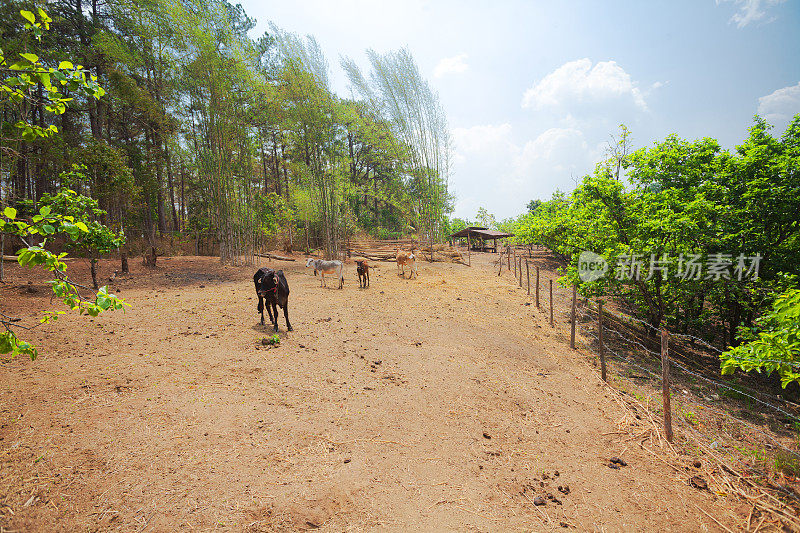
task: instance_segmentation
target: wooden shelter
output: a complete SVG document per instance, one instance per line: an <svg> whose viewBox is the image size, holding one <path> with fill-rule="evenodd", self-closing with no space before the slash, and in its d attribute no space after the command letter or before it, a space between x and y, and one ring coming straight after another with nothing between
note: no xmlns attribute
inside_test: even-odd
<svg viewBox="0 0 800 533"><path fill-rule="evenodd" d="M514 237L513 234L481 227L470 226L460 231L450 235L449 237L452 243L456 239L467 239L469 249L476 251L486 251L497 252L497 239ZM486 244L490 239L493 243L491 247Z"/></svg>

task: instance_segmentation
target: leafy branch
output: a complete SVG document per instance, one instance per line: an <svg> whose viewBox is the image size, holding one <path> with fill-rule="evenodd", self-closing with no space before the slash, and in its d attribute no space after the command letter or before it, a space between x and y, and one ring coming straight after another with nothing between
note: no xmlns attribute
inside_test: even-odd
<svg viewBox="0 0 800 533"><path fill-rule="evenodd" d="M63 260L67 253L54 254L44 248L47 238L52 235L61 234L67 235L71 241L78 242L84 239L88 242L107 241L110 230L98 223L87 223L71 215L67 215L53 211L50 205L44 205L28 220L18 217L18 211L10 206L5 208L0 219L0 232L17 236L25 246L17 255L17 260L20 265L30 267L39 266L53 273L54 279L50 282L53 293L59 299L71 310L94 317L107 310L118 310L130 305L121 298L109 293L105 285L90 297L80 291L90 289L73 281L66 274L67 265ZM0 324L4 330L0 332L0 354L11 354L12 358L20 354L28 355L33 361L38 355L38 350L30 343L19 338L15 330L30 330L39 325L49 323L57 319L64 311L47 311L36 326L27 326L19 324L20 320L0 312ZM67 189L53 198L80 198L79 202L85 202L85 198ZM33 237L44 239L38 244L32 244L28 241ZM123 235L111 237L113 241L125 240Z"/></svg>

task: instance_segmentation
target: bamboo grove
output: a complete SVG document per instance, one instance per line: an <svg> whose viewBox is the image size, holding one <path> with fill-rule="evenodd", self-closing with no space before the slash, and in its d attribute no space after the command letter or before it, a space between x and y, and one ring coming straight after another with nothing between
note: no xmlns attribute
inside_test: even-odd
<svg viewBox="0 0 800 533"><path fill-rule="evenodd" d="M435 92L430 89L407 49L382 55L368 50L370 73L363 74L352 59L341 59L354 98L343 99L331 89L328 63L314 37L302 38L271 25L266 35L252 38L255 22L239 7L220 0L65 0L37 3L12 0L0 6L0 29L5 56L34 51L44 63L60 61L65 56L94 75L106 93L100 100L76 94L65 114L50 115L37 106L35 94L20 104L0 99L3 124L12 124L23 118L41 126L56 125L60 134L43 140L4 139L0 161L0 201L4 206L33 201L67 186L98 200L109 225L125 231L130 246L157 247L168 236L201 242L227 262L245 261L263 247L322 248L328 258L341 254L343 241L362 232L381 238L411 235L433 242L442 236L452 204L448 189L450 143L446 119ZM38 43L21 30L19 11L43 7L54 21ZM79 165L84 178L67 184L62 176L76 175L73 165Z"/></svg>

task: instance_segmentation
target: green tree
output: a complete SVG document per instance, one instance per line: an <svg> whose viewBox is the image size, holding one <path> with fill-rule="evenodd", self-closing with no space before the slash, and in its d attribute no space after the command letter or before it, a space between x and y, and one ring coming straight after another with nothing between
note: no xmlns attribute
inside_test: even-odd
<svg viewBox="0 0 800 533"><path fill-rule="evenodd" d="M727 351L720 356L722 374L730 374L738 368L748 372L753 371L769 373L778 372L784 389L789 383L796 382L800 383L800 290L792 289L777 297L771 309L757 320L754 328L743 328L740 333L744 343Z"/></svg>
<svg viewBox="0 0 800 533"><path fill-rule="evenodd" d="M484 207L480 207L476 214L475 221L478 226L489 228L495 228L497 224L494 215L488 212Z"/></svg>
<svg viewBox="0 0 800 533"><path fill-rule="evenodd" d="M538 199L534 199L536 200L531 200L526 206L529 213L535 213L542 204L542 201Z"/></svg>
<svg viewBox="0 0 800 533"><path fill-rule="evenodd" d="M19 217L17 208L6 206L0 217L0 234L17 236L25 246L17 255L19 264L25 266L40 266L53 273L55 279L51 283L54 295L71 309L94 316L105 310L121 308L128 304L108 292L104 286L90 297L81 294L83 287L69 279L65 272L67 267L63 259L66 253L55 254L44 247L48 237L58 234L66 235L70 240L102 245L109 233L104 226L96 224L89 225L71 214L55 210L63 207L62 203L92 200L79 197L71 191L51 197L50 205L42 205L32 210L30 218ZM63 114L71 100L60 92L60 87L65 87L74 92L80 90L95 98L100 98L104 93L94 79L79 67L63 60L57 69L43 65L35 54L20 54L24 61L11 64L8 69L16 75L5 78L0 85L0 91L5 98L24 107L26 102L34 98L44 103L44 109L56 115ZM17 336L18 329L31 329L0 310L0 354L10 353L12 358L21 353L35 359L38 353L35 347ZM23 113L15 124L1 123L0 128L5 141L16 135L26 140L50 137L59 131L52 125L47 128L27 122L27 116ZM50 19L41 8L37 16L25 10L19 12L26 21L25 28L33 33L38 41L49 26ZM61 312L46 312L40 324L56 319ZM31 86L37 85L46 89L46 96L37 90L35 98ZM6 65L6 59L0 56L0 64ZM42 240L36 244L32 239ZM22 203L32 207L33 203Z"/></svg>

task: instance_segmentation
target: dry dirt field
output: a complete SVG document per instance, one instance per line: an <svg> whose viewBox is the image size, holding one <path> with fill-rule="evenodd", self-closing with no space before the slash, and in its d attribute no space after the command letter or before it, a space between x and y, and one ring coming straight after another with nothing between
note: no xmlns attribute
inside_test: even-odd
<svg viewBox="0 0 800 533"><path fill-rule="evenodd" d="M373 269L370 289L358 289L354 265L347 265L344 290L324 289L300 261L263 263L284 270L291 288L290 318L295 331L288 333L280 316L280 346L268 349L260 342L273 331L259 325L251 268L222 267L213 257L162 258L154 273L133 262L131 274L111 284L133 307L96 318L69 316L28 333L42 353L36 362L20 358L0 365L0 531L283 531L313 529L324 531L717 531L742 529L746 516L719 495L689 486L694 467L677 471L630 439L640 424L603 384L585 356L569 350L563 318L554 328L508 276L497 277L489 255L473 254L472 265L420 263L418 280L400 279L392 262ZM30 322L44 309L53 308L43 276L15 266L6 269L11 282L0 287L3 308ZM85 261L73 260L70 272L85 280ZM608 468L611 456L621 457L628 466ZM115 264L103 262L100 274L107 278ZM21 290L30 278L35 294Z"/></svg>

